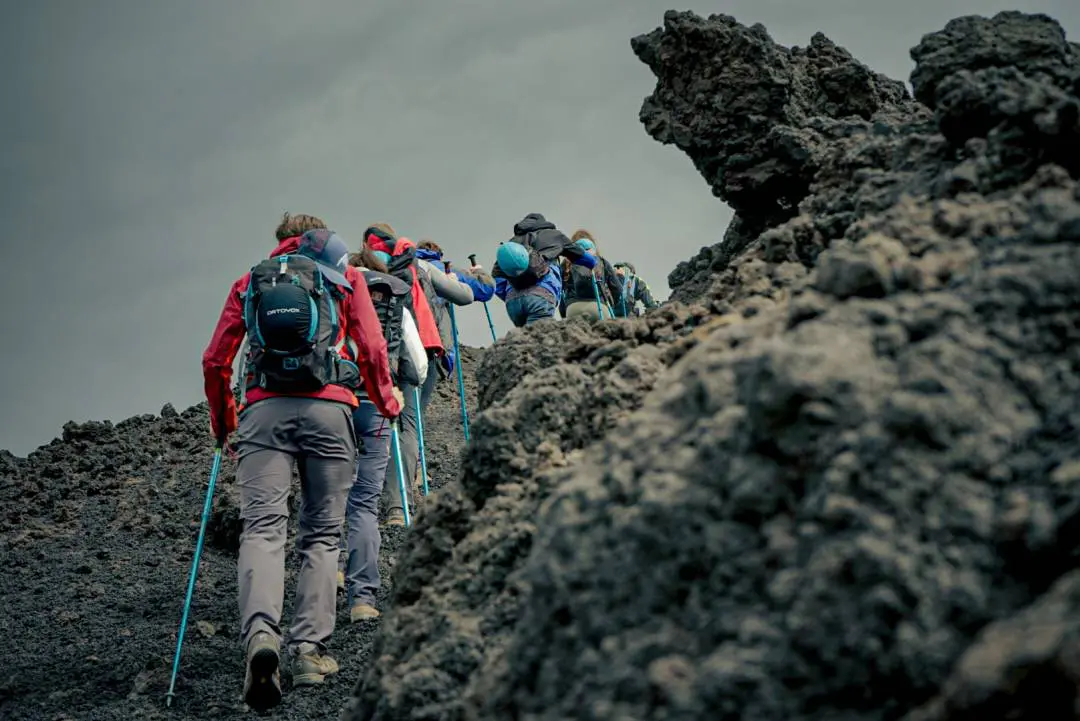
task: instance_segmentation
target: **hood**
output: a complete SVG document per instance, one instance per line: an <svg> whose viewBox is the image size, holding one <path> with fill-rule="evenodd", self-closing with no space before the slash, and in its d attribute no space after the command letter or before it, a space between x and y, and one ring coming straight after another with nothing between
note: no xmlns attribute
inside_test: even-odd
<svg viewBox="0 0 1080 721"><path fill-rule="evenodd" d="M418 248L416 252L416 257L419 259L434 263L441 261L442 255L436 251Z"/></svg>
<svg viewBox="0 0 1080 721"><path fill-rule="evenodd" d="M276 248L270 253L269 257L273 258L281 255L294 253L298 250L300 243L300 236L293 236L281 240Z"/></svg>
<svg viewBox="0 0 1080 721"><path fill-rule="evenodd" d="M400 239L395 245L394 252L389 263L387 263L388 270L391 274L395 274L411 266L415 262L416 254L416 248L408 240L406 245L401 244L404 239Z"/></svg>
<svg viewBox="0 0 1080 721"><path fill-rule="evenodd" d="M410 257L414 257L416 248L415 243L406 237L398 237L395 239L388 238L386 234L368 229L365 235L365 242L372 250L385 252L393 256L402 255L411 251Z"/></svg>
<svg viewBox="0 0 1080 721"><path fill-rule="evenodd" d="M527 233L542 230L553 230L557 227L547 220L542 214L536 213L531 213L526 216L514 226L514 232L515 236L525 235Z"/></svg>

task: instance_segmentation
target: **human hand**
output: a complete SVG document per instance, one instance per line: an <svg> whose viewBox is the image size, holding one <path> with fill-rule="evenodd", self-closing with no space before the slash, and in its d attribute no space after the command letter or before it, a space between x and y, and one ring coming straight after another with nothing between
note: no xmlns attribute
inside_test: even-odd
<svg viewBox="0 0 1080 721"><path fill-rule="evenodd" d="M210 422L211 435L218 444L222 446L226 444L229 435L237 430L238 424L238 416L235 408L229 408L217 413L211 413Z"/></svg>

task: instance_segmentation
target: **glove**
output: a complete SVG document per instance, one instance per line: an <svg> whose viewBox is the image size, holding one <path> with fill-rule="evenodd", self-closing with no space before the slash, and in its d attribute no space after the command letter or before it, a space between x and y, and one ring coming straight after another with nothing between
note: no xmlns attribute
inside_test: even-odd
<svg viewBox="0 0 1080 721"><path fill-rule="evenodd" d="M226 407L217 411L211 410L211 416L210 421L212 434L214 439L224 445L229 435L237 430L238 424L238 415L236 410L235 403L227 403Z"/></svg>
<svg viewBox="0 0 1080 721"><path fill-rule="evenodd" d="M447 375L452 374L456 366L453 352L448 350L439 359L440 366Z"/></svg>

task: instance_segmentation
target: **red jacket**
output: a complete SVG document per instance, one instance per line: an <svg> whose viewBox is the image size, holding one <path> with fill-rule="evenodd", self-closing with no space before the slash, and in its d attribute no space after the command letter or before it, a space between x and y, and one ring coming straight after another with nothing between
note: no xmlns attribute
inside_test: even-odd
<svg viewBox="0 0 1080 721"><path fill-rule="evenodd" d="M384 416L395 417L401 413L401 406L393 395L386 341L364 280L355 268L349 267L344 274L353 287L353 293L339 302L339 316L345 321L340 331L354 341L359 358L349 358L348 343L342 353L343 357L354 361L358 366L369 397ZM204 386L210 409L212 424L216 437L220 438L237 428L237 410L231 385L233 361L245 335L242 297L246 290L250 276L249 272L236 281L231 288L212 338L203 355ZM341 385L328 385L315 392L290 394L272 393L258 387L247 390L246 401L248 405L266 398L283 395L317 398L345 403L355 407L358 403L354 393ZM299 237L291 237L282 241L269 257L294 252L299 246Z"/></svg>
<svg viewBox="0 0 1080 721"><path fill-rule="evenodd" d="M420 338L426 350L441 354L445 351L435 318L419 280L415 259L410 266L413 281L412 286L412 296L415 320ZM369 235L366 241L369 247L373 250L385 252L393 256L402 255L410 249L416 247L412 241L404 237L397 237L392 251L384 240L375 235Z"/></svg>

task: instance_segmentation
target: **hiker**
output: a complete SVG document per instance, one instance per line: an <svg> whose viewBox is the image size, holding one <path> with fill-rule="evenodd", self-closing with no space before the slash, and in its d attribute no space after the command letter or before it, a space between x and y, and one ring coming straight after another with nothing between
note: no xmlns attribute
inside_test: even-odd
<svg viewBox="0 0 1080 721"><path fill-rule="evenodd" d="M508 316L517 328L542 320L554 318L562 291L562 276L556 259L565 258L572 264L592 268L597 260L577 246L540 213L530 213L514 226L514 238L500 245L492 272L496 283L495 294L505 302Z"/></svg>
<svg viewBox="0 0 1080 721"><path fill-rule="evenodd" d="M628 262L620 262L614 264L615 273L619 276L623 294L623 302L613 308L617 317L625 317L643 313L637 306L639 301L642 305L645 311L658 307L660 303L655 300L648 285L641 277L636 275L636 270L634 265Z"/></svg>
<svg viewBox="0 0 1080 721"><path fill-rule="evenodd" d="M421 384L403 383L400 387L405 399L405 405L399 422L401 458L410 498L419 463L419 442L414 388L420 388L421 397L430 396L435 382L436 366L445 362L446 350L433 309L437 303L436 281L417 258L417 247L410 239L396 235L391 225L377 222L365 230L365 243L370 249L389 255L388 272L409 284L411 289L409 310L413 313L429 360L428 373ZM385 491L388 497L385 525L400 526L405 525L404 504L396 477L396 465L391 463L386 472ZM464 286L471 298L471 290Z"/></svg>
<svg viewBox="0 0 1080 721"><path fill-rule="evenodd" d="M285 577L284 562L289 513L288 500L294 462L299 466L302 496L296 548L301 560L288 648L294 687L318 684L338 670L338 663L324 651L335 625L338 536L345 513L346 497L353 482L357 450L352 421L357 391L363 389L382 415L392 420L402 412L402 397L392 384L386 343L366 286L357 270L347 267L347 245L317 217L285 214L276 230L278 244L269 257L233 283L202 361L212 432L222 444L235 430L236 478L243 524L237 561L241 641L246 653L245 702L257 712L275 706L281 700L280 668L281 622ZM233 359L246 333L248 340L246 402L238 414L230 384Z"/></svg>
<svg viewBox="0 0 1080 721"><path fill-rule="evenodd" d="M339 587L344 587L351 623L377 618L376 595L381 585L378 564L381 536L378 525L379 504L390 459L390 425L362 387L357 392L358 405L352 415L354 429L363 449L357 459L354 481L348 495L346 510L347 542L344 572L339 572ZM365 245L349 261L363 276L386 339L391 371L395 385L419 385L428 374L428 359L417 329L405 302L412 290L407 283L387 273L386 261Z"/></svg>
<svg viewBox="0 0 1080 721"><path fill-rule="evenodd" d="M560 306L560 312L563 317L569 319L579 317L608 318L612 317L614 308L622 304L622 288L614 267L599 254L596 242L589 231L582 229L575 232L571 241L583 251L599 260L593 268L586 268L563 261L562 270L564 283Z"/></svg>
<svg viewBox="0 0 1080 721"><path fill-rule="evenodd" d="M429 277L435 297L430 301L443 344L446 351L440 359L429 371L430 377L421 389L420 402L420 412L425 414L435 386L438 382L447 378L454 372L458 361L453 350L454 346L453 323L447 310L448 303L458 306L470 305L474 302L486 302L494 296L494 280L478 265L472 265L465 271L454 268L443 257L443 249L431 239L425 239L418 244L417 261L421 273ZM403 519L396 515L387 522L403 523Z"/></svg>
<svg viewBox="0 0 1080 721"><path fill-rule="evenodd" d="M444 346L447 350L444 362L438 365L437 371L443 379L453 372L456 360L450 350L453 346L452 327L446 307L447 301L461 307L476 302L486 303L493 297L495 290L495 280L478 265L472 265L465 271L449 267L449 263L443 260L443 249L432 240L422 240L417 249L418 263L432 280L436 297L432 307ZM426 407L433 386L424 388L425 397L422 392L422 405Z"/></svg>

